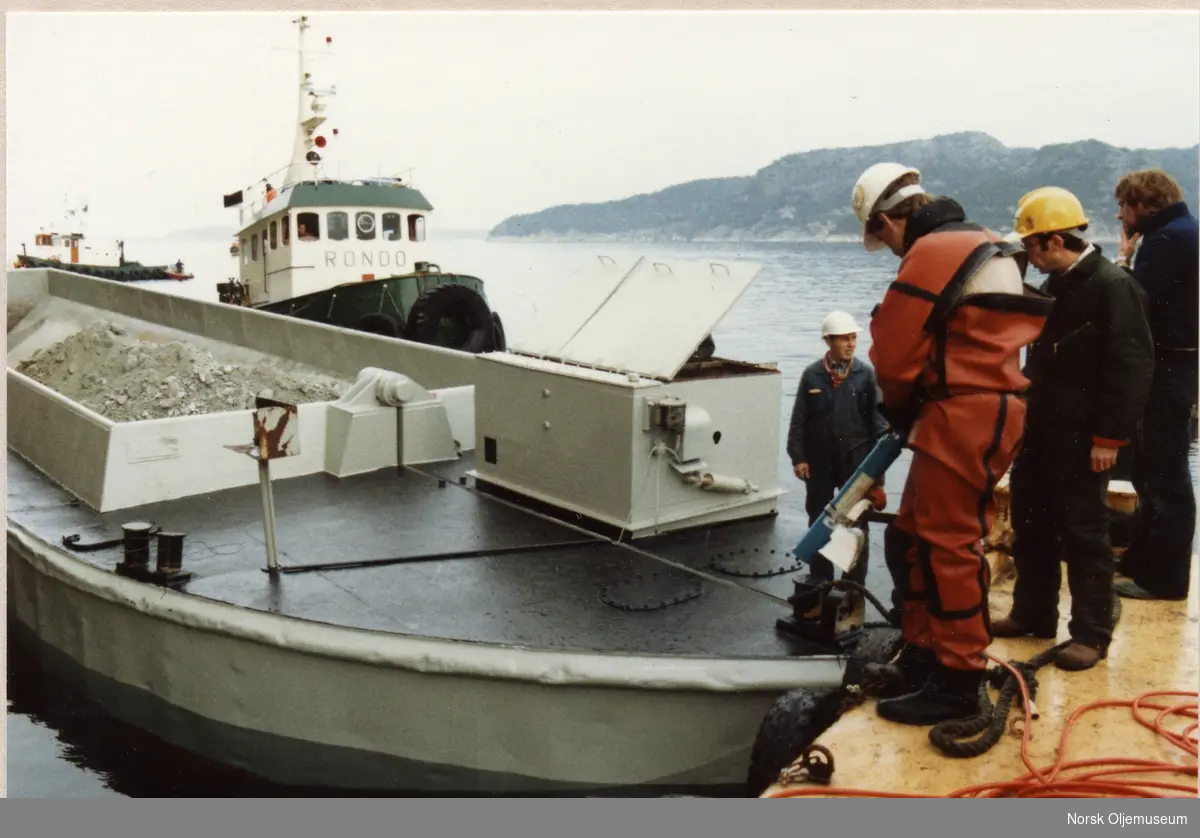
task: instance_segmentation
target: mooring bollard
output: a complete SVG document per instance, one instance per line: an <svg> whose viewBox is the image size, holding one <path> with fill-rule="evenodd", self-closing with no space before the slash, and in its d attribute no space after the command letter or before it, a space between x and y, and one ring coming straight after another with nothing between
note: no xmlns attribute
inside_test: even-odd
<svg viewBox="0 0 1200 838"><path fill-rule="evenodd" d="M150 522L132 522L121 526L124 537L124 565L126 569L135 572L148 568L150 556L150 543L153 526Z"/></svg>
<svg viewBox="0 0 1200 838"><path fill-rule="evenodd" d="M159 532L156 567L156 572L162 575L177 573L182 570L182 560L184 533L166 532Z"/></svg>
<svg viewBox="0 0 1200 838"><path fill-rule="evenodd" d="M296 405L258 397L253 418L254 443L247 445L228 445L224 447L236 452L246 454L257 461L263 509L264 533L269 573L278 573L274 500L269 465L272 459L299 455L298 432L298 410Z"/></svg>

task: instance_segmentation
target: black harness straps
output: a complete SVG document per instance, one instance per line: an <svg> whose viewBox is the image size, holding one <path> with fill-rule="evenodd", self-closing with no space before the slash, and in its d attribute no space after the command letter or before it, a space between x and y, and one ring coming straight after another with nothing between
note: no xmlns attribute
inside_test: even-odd
<svg viewBox="0 0 1200 838"><path fill-rule="evenodd" d="M997 257L1012 258L1016 260L1020 270L1023 283L1028 264L1027 254L1017 245L1006 242L983 242L971 251L933 302L932 309L923 326L924 331L932 335L935 342L934 365L937 382L927 389L926 398L933 400L948 398L951 394L947 386L946 355L949 316L961 301L964 288L971 278L990 260Z"/></svg>

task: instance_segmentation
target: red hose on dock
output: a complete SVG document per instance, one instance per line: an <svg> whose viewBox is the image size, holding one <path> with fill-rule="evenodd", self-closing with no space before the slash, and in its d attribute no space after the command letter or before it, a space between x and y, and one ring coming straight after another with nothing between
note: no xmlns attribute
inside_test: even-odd
<svg viewBox="0 0 1200 838"><path fill-rule="evenodd" d="M1040 768L1033 763L1027 750L1033 722L1027 685L1019 673L1007 663L989 655L991 660L1007 669L1016 678L1022 694L1025 717L1020 754L1028 773L1011 780L967 786L942 795L918 794L816 786L789 788L763 795L768 798L833 797L923 798L1065 797L1072 798L1196 798L1199 790L1197 783L1197 722L1200 693L1184 691L1148 691L1132 699L1105 699L1087 703L1073 712L1064 726L1054 764ZM1113 707L1130 708L1133 720L1192 757L1190 764L1120 757L1071 761L1064 760L1072 729L1083 715L1094 710ZM1192 722L1178 731L1164 724L1173 717L1191 718ZM1172 704L1151 703L1150 698L1186 698L1191 700ZM1189 784L1165 781L1170 775L1193 778ZM1157 711L1153 718L1146 715L1146 711Z"/></svg>

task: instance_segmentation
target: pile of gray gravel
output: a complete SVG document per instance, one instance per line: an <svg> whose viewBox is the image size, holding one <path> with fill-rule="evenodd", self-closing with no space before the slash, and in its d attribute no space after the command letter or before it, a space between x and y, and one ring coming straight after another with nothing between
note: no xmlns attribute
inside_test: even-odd
<svg viewBox="0 0 1200 838"><path fill-rule="evenodd" d="M253 408L256 395L296 404L336 400L350 385L325 375L302 375L273 368L268 362L252 365L221 363L206 351L182 342L157 343L130 338L122 325L100 320L61 342L41 350L17 366L16 370L86 407L116 422L201 414Z"/></svg>

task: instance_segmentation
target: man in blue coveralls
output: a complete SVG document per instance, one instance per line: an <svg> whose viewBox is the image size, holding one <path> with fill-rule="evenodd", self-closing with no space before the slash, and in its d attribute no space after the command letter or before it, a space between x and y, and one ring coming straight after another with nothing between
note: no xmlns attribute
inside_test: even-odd
<svg viewBox="0 0 1200 838"><path fill-rule="evenodd" d="M811 526L872 450L876 439L886 431L887 423L879 411L880 395L873 368L854 357L859 327L851 315L843 311L833 311L822 322L822 335L828 349L824 356L806 368L800 378L787 441L787 449L795 476L806 482L806 510ZM827 559L817 555L812 562L813 582L833 580L834 566ZM846 579L865 584L869 549L865 544L858 563ZM886 506L886 498L880 485L872 492L871 499L877 510Z"/></svg>

